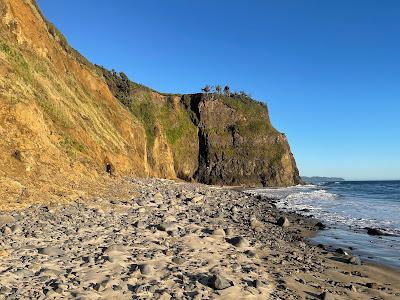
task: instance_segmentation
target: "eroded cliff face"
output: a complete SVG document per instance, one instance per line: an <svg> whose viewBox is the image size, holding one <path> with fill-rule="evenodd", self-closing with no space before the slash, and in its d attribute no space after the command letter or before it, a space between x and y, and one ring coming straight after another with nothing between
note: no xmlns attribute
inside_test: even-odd
<svg viewBox="0 0 400 300"><path fill-rule="evenodd" d="M209 184L259 186L288 186L302 183L286 137L272 127L266 105L253 100L247 96L234 94L226 95L221 93L182 95L161 95L147 88L129 81L123 73L119 74L99 68L102 72L115 96L130 109L132 113L142 120L145 127L148 140L152 141L155 136L163 135L170 146L165 149L172 152L174 169L178 177L187 180L193 180ZM148 157L149 161L156 156L149 148Z"/></svg>
<svg viewBox="0 0 400 300"><path fill-rule="evenodd" d="M0 0L0 134L0 195L2 202L17 206L44 197L56 200L77 198L81 193L81 186L104 177L107 165L111 166L115 175L152 176L167 178L179 178L215 184L280 185L290 185L299 183L298 173L286 139L271 127L269 122L267 109L253 101L219 96L212 99L199 95L172 95L162 94L93 65L72 48L60 32L44 18L33 0Z"/></svg>
<svg viewBox="0 0 400 300"><path fill-rule="evenodd" d="M295 185L301 182L297 168L286 137L274 129L270 123L267 107L264 105L246 97L229 97L222 95L194 95L194 102L198 103L199 129L199 144L200 148L199 167L196 177L199 181L211 184L244 185L253 186L282 186Z"/></svg>

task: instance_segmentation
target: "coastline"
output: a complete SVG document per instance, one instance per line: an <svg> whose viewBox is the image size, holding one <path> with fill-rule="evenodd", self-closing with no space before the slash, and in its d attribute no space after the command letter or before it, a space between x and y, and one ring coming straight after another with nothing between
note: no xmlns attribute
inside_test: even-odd
<svg viewBox="0 0 400 300"><path fill-rule="evenodd" d="M230 188L158 179L120 178L113 180L108 193L77 200L68 204L36 204L22 211L1 212L1 219L5 221L7 215L15 221L2 223L0 286L9 294L13 292L22 297L35 295L41 291L47 291L46 296L67 297L72 293L86 297L113 297L128 299L135 295L157 299L167 299L183 297L195 299L368 299L375 297L382 299L394 299L400 296L399 271L380 265L367 263L359 265L357 260L311 244L306 240L317 233L315 226L319 221L296 214L280 211L272 203ZM291 224L286 227L277 226L276 222L281 217L286 217ZM114 279L115 284L101 283L107 280L99 275L104 272ZM21 257L29 257L24 266L25 271L21 272ZM57 248L56 253L42 254L49 247ZM216 284L215 278L221 279L222 287ZM60 281L56 289L52 280ZM49 277L47 282L42 280L44 274ZM10 230L16 230L11 234L3 234ZM86 246L78 247L83 241Z"/></svg>

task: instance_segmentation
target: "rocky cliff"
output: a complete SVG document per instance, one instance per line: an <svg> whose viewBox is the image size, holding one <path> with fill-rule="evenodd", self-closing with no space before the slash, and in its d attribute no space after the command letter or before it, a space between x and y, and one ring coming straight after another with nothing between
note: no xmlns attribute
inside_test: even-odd
<svg viewBox="0 0 400 300"><path fill-rule="evenodd" d="M132 82L122 73L116 74L98 66L115 97L129 109L144 125L148 142L147 154L150 166L154 165L160 166L153 144L158 138L165 142L165 151L171 153L173 167L169 172L185 180L194 180L208 184L261 186L285 186L297 184L301 182L294 158L285 135L274 129L270 122L267 108L265 104L255 101L245 94L227 93L216 93L181 95L162 95L148 88ZM168 169L169 161L164 161L164 169Z"/></svg>
<svg viewBox="0 0 400 300"><path fill-rule="evenodd" d="M300 182L296 165L285 137L270 125L267 107L252 100L220 95L174 95L162 94L132 82L123 75L110 72L90 63L68 44L64 36L49 22L45 19L33 0L0 0L0 156L0 196L3 202L16 205L43 197L59 200L79 197L83 185L100 180L108 170L117 175L150 176L191 180L214 184L276 185L292 185Z"/></svg>

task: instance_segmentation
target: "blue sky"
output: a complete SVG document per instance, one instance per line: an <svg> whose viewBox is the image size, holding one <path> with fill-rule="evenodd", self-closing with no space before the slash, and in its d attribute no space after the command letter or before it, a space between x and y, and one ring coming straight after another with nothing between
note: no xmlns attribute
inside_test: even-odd
<svg viewBox="0 0 400 300"><path fill-rule="evenodd" d="M187 0L148 0L144 1L110 0L37 0L45 14L66 36L72 45L94 63L125 72L131 79L161 91L185 93L197 92L206 84L229 84L233 90L244 90L268 104L272 121L277 129L287 134L302 175L340 176L350 179L400 179L400 1L392 0L310 1L220 0L191 1Z"/></svg>

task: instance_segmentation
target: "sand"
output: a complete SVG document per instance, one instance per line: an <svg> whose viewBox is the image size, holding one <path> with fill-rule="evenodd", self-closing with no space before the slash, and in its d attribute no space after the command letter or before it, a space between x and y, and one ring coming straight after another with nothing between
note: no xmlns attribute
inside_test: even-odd
<svg viewBox="0 0 400 300"><path fill-rule="evenodd" d="M315 234L317 220L306 219L294 214L284 214L276 209L267 199L259 199L236 190L157 179L141 179L123 178L105 195L85 200L79 199L70 203L35 204L21 211L0 212L0 299L230 299L400 299L400 272L380 266L359 263L359 258L330 252L305 242L305 237ZM277 225L279 217L288 218L284 227Z"/></svg>

